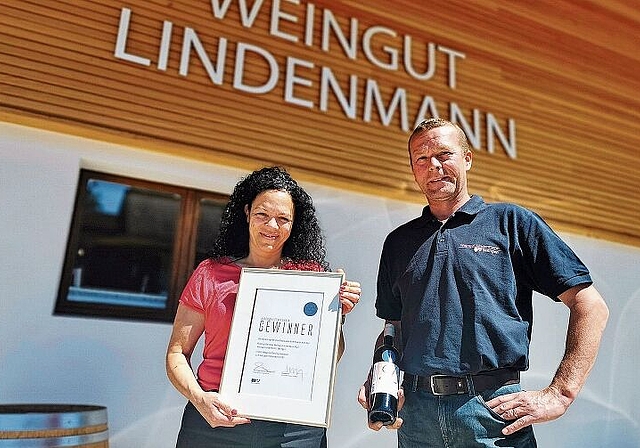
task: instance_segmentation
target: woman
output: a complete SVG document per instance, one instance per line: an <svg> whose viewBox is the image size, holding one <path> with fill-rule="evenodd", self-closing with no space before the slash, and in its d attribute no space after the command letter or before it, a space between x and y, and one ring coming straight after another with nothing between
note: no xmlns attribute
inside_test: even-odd
<svg viewBox="0 0 640 448"><path fill-rule="evenodd" d="M219 234L210 256L197 267L183 291L175 318L166 358L167 375L172 383L189 401L184 412L177 447L278 447L315 448L326 447L326 429L302 425L249 419L237 416L238 411L221 400L218 392L241 269L247 267L324 271L329 269L323 239L310 196L280 167L270 167L253 172L237 184L223 213ZM343 313L349 313L358 301L361 293L359 282L345 282L341 285L340 296ZM191 368L190 359L197 342L205 333L204 358L198 369L197 380ZM344 347L341 334L339 356Z"/></svg>

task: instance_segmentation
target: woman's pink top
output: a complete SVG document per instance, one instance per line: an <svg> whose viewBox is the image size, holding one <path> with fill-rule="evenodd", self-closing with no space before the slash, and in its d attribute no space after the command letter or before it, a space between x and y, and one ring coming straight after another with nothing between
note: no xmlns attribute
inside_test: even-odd
<svg viewBox="0 0 640 448"><path fill-rule="evenodd" d="M236 298L241 270L241 266L231 261L217 261L206 259L200 263L191 276L180 297L180 303L204 315L205 320L203 360L197 371L198 382L204 391L218 390L220 383L222 371ZM313 262L305 263L298 263L288 262L280 268L313 271L323 271L322 267L318 264Z"/></svg>

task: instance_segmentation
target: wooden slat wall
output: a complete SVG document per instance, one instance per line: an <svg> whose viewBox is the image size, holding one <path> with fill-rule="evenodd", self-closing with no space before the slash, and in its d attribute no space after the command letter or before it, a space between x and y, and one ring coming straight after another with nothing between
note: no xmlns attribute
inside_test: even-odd
<svg viewBox="0 0 640 448"><path fill-rule="evenodd" d="M178 0L172 1L4 0L0 6L0 119L250 169L266 164L285 164L297 178L409 201L424 201L413 182L406 158L407 133L401 129L397 116L385 127L375 112L370 123L362 120L364 82L374 78L388 104L396 87L405 88L409 96L409 123L412 128L422 94L435 98L441 117L449 118L448 102L456 102L470 121L472 108L495 115L504 132L509 117L516 121L518 158L509 159L499 142L489 155L484 136L470 176L471 190L491 201L514 201L537 211L558 229L640 246L640 174L636 166L640 148L640 11L635 0L443 1L430 2L373 0L315 1L316 23L312 48L269 35L270 0L265 0L252 29L240 26L238 2L234 0L224 20L214 19L209 0ZM325 8L331 11L347 34L350 17L358 19L360 32L376 24L412 37L416 49L429 41L465 53L466 59L457 61L457 88L448 88L445 54L437 54L437 73L431 80L419 82L402 71L384 71L367 61L359 48L357 60L347 59L333 36L329 54L319 49L321 13ZM236 43L252 44L273 53L281 67L277 88L263 95L240 92L232 87ZM214 85L195 56L186 77L178 74L183 27L194 28L215 65L220 36L229 40L223 85ZM328 112L319 111L319 73L322 66L330 68L346 92L349 74L357 76L359 97L357 119L348 119L331 93ZM314 81L313 87L296 86L296 95L315 102L313 109L284 102L284 61L288 55L316 64L313 69L299 69L300 74ZM127 52L152 59L150 68L113 57L122 7L132 10ZM166 19L175 25L167 71L156 69L162 23ZM300 24L282 22L282 30L302 37L306 3L281 0L282 9L298 16ZM245 73L246 84L264 83L267 74L264 62L248 57ZM377 37L381 42L399 48L401 40ZM414 57L416 68L425 67L425 58Z"/></svg>

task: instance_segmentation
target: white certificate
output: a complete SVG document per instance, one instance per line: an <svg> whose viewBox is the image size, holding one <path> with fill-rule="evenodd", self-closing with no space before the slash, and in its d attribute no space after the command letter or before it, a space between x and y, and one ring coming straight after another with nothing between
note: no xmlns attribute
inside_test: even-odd
<svg viewBox="0 0 640 448"><path fill-rule="evenodd" d="M246 268L242 270L220 388L221 395L243 415L251 418L289 422L327 427L329 423L332 395L336 366L340 327L341 309L338 296L343 274L335 273Z"/></svg>

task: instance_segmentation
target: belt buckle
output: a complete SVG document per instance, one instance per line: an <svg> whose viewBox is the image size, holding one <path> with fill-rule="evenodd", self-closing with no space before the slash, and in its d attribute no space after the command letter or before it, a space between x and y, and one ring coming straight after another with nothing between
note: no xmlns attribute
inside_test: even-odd
<svg viewBox="0 0 640 448"><path fill-rule="evenodd" d="M448 395L448 393L446 392L437 392L435 388L435 384L434 380L437 378L446 378L450 376L448 375L438 374L434 374L429 377L431 391L434 396L441 396Z"/></svg>

